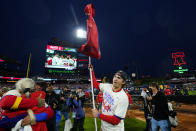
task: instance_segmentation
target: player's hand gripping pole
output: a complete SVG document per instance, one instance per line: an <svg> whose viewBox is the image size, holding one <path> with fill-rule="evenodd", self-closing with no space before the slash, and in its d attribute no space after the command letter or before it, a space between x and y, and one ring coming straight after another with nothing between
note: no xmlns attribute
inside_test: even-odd
<svg viewBox="0 0 196 131"><path fill-rule="evenodd" d="M97 109L95 107L94 94L93 84L92 73L92 68L90 68L90 72L91 86L92 95L93 105L93 109ZM96 118L94 118L95 124L95 131L97 131L97 125ZM89 66L91 63L91 57L89 55Z"/></svg>

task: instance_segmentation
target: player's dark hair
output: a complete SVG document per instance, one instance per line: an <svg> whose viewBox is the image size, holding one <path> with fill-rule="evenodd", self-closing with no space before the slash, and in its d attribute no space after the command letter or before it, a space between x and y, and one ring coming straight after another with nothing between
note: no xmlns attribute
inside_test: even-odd
<svg viewBox="0 0 196 131"><path fill-rule="evenodd" d="M153 82L148 85L155 88L158 90L159 89L157 84L154 82Z"/></svg>

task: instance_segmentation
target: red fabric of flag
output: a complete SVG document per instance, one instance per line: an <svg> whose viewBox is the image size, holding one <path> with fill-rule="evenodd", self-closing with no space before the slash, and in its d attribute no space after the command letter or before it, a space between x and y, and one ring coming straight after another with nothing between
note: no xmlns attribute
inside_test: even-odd
<svg viewBox="0 0 196 131"><path fill-rule="evenodd" d="M84 12L89 16L87 20L87 42L81 46L78 50L80 52L83 54L84 54L93 58L95 58L100 59L101 55L100 54L99 48L98 33L97 27L93 17L95 16L95 12L94 7L92 4L88 4L85 8Z"/></svg>

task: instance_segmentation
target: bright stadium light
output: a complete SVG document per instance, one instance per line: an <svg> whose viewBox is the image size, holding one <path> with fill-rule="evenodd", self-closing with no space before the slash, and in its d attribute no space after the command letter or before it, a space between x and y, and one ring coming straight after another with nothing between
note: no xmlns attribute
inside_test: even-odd
<svg viewBox="0 0 196 131"><path fill-rule="evenodd" d="M77 29L77 30L76 34L78 38L86 38L86 31L82 29Z"/></svg>

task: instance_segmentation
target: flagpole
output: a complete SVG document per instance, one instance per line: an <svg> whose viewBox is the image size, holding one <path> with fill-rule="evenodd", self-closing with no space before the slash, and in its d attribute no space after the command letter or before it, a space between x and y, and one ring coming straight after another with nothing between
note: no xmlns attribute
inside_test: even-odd
<svg viewBox="0 0 196 131"><path fill-rule="evenodd" d="M93 109L95 109L95 105L94 96L93 84L92 75L92 68L90 68L90 72L91 86L92 95L93 105ZM96 118L94 118L95 124L95 131L97 131L97 125ZM91 57L89 55L89 66L91 63Z"/></svg>
<svg viewBox="0 0 196 131"><path fill-rule="evenodd" d="M31 53L30 53L28 65L26 78L28 78L30 67L31 57Z"/></svg>

